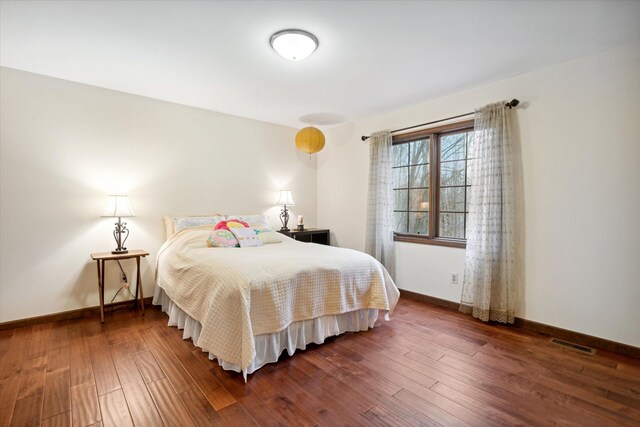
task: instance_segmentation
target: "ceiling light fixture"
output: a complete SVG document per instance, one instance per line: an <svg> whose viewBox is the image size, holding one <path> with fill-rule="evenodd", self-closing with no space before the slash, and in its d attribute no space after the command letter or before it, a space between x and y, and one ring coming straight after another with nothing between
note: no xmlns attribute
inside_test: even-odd
<svg viewBox="0 0 640 427"><path fill-rule="evenodd" d="M325 137L323 133L318 129L314 127L305 127L299 131L296 135L295 140L296 145L298 149L309 154L310 155L318 152L322 150L325 144Z"/></svg>
<svg viewBox="0 0 640 427"><path fill-rule="evenodd" d="M270 43L273 49L284 58L293 61L299 61L308 57L316 50L319 44L318 39L312 34L306 31L297 29L287 29L274 33L270 39Z"/></svg>

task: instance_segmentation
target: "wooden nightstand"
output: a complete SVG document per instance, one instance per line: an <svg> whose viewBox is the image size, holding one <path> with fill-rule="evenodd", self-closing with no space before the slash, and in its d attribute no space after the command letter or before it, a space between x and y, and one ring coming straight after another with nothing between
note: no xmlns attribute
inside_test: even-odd
<svg viewBox="0 0 640 427"><path fill-rule="evenodd" d="M307 228L309 229L299 230L293 229L289 231L282 231L278 230L278 232L294 239L298 241L315 243L320 244L326 245L330 245L330 229L325 229Z"/></svg>
<svg viewBox="0 0 640 427"><path fill-rule="evenodd" d="M144 309L143 292L141 284L140 262L140 258L149 255L149 252L142 250L131 250L126 253L120 254L112 254L111 252L97 253L92 253L91 258L96 261L97 265L99 291L100 297L100 310L101 322L104 323L104 293L105 271L104 265L105 261L114 260L122 260L136 258L137 270L136 290L134 302L134 307L137 307L138 297L138 290L140 294L140 300L143 316L144 314Z"/></svg>

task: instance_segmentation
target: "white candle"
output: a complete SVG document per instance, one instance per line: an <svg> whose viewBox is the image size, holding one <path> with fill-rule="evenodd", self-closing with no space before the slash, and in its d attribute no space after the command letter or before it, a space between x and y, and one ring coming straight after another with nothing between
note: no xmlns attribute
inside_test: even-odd
<svg viewBox="0 0 640 427"><path fill-rule="evenodd" d="M300 226L304 224L303 219L303 215L299 215L298 218L298 225Z"/></svg>

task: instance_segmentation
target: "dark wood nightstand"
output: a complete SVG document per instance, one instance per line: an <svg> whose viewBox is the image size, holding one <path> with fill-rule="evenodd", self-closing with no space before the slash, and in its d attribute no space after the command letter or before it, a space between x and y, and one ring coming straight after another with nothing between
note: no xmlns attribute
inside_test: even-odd
<svg viewBox="0 0 640 427"><path fill-rule="evenodd" d="M92 253L91 258L97 262L98 279L98 283L100 295L100 308L101 322L104 323L104 292L105 270L104 265L107 260L122 260L135 258L137 266L137 273L136 290L134 304L136 307L138 299L138 290L140 294L140 301L143 315L144 311L143 291L141 285L140 258L149 255L149 252L142 250L131 250L126 253L114 254L110 252L100 253Z"/></svg>
<svg viewBox="0 0 640 427"><path fill-rule="evenodd" d="M300 230L292 229L288 231L277 230L281 233L298 241L315 243L320 244L326 245L330 245L330 230L328 229L306 228L308 229Z"/></svg>

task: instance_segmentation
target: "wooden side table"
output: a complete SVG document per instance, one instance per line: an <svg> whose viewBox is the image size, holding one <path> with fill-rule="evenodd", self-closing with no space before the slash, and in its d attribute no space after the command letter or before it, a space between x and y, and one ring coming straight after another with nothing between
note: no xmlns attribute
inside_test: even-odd
<svg viewBox="0 0 640 427"><path fill-rule="evenodd" d="M140 259L150 254L149 252L142 250L131 250L126 253L118 254L114 254L110 252L98 253L92 253L91 258L96 261L97 265L99 291L100 297L100 309L101 323L104 323L104 293L105 271L105 261L114 260L122 260L135 258L137 266L137 278L135 298L134 303L134 307L137 306L138 298L138 290L140 294L140 300L143 316L144 314L144 309L143 292L141 282Z"/></svg>

